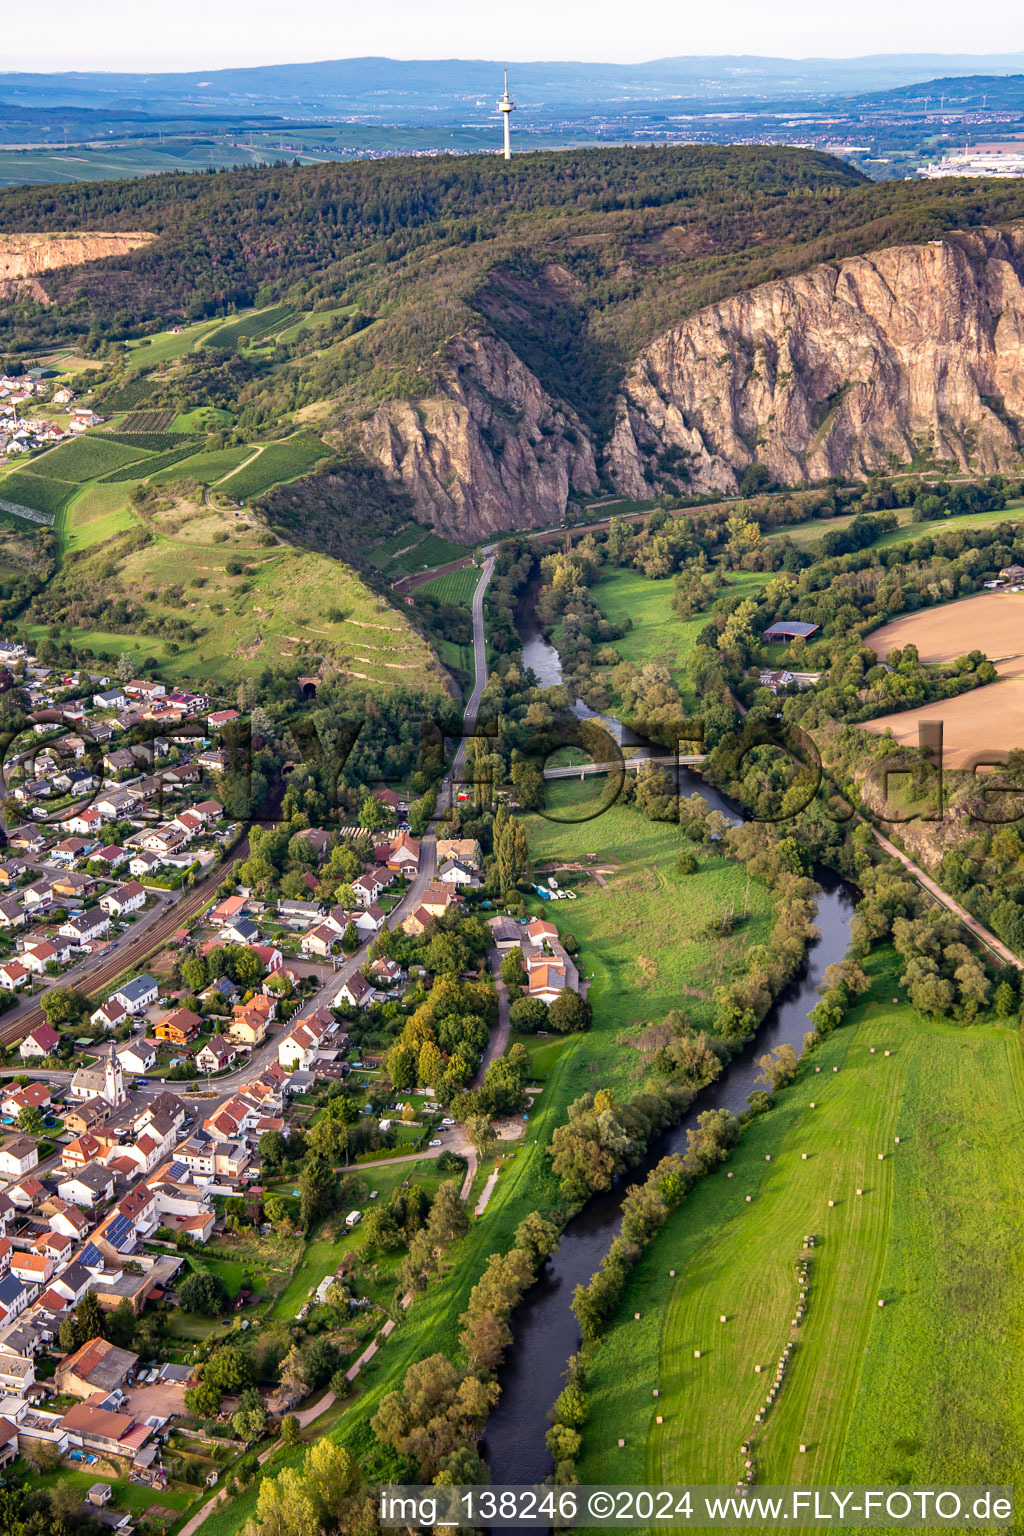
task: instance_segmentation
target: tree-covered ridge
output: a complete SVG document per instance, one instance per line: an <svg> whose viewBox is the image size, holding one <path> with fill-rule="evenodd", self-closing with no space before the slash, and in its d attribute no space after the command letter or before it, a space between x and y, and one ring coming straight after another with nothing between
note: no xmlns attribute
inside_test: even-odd
<svg viewBox="0 0 1024 1536"><path fill-rule="evenodd" d="M303 396L314 386L320 398L349 397L357 408L389 395L426 392L446 341L474 327L495 330L513 346L553 393L571 401L590 425L604 416L616 380L638 348L670 323L716 299L814 264L901 241L920 241L949 229L1024 218L1024 190L1014 184L868 182L850 167L819 153L765 145L593 150L523 155L509 163L482 157L419 159L162 176L147 180L10 190L0 197L4 230L147 229L159 236L147 249L45 276L50 307L21 300L0 305L0 350L14 351L59 338L116 338L257 303L352 304L375 322L303 366Z"/></svg>

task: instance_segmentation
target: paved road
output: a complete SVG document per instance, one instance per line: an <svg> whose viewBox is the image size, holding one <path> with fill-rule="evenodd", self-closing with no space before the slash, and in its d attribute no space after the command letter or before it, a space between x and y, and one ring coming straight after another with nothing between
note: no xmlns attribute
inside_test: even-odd
<svg viewBox="0 0 1024 1536"><path fill-rule="evenodd" d="M956 915L964 925L1002 960L1020 971L1024 971L1024 961L985 927L965 908L940 886L906 854L876 829L872 829L876 840L886 853L897 859L917 880L920 884L944 906Z"/></svg>

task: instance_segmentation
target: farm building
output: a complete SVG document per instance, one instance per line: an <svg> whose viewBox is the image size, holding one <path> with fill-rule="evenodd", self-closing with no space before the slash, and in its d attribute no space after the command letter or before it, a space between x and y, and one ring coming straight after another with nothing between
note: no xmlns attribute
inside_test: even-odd
<svg viewBox="0 0 1024 1536"><path fill-rule="evenodd" d="M818 625L802 621L790 620L779 620L770 625L764 632L764 638L768 643L781 642L790 642L796 639L807 639L819 629Z"/></svg>

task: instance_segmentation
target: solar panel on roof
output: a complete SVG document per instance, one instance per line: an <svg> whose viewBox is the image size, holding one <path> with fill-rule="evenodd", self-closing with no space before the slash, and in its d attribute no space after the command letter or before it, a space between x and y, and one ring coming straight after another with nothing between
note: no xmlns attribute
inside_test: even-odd
<svg viewBox="0 0 1024 1536"><path fill-rule="evenodd" d="M188 1166L180 1162L175 1162L171 1164L169 1171L169 1176L176 1180L186 1179L189 1172Z"/></svg>
<svg viewBox="0 0 1024 1536"><path fill-rule="evenodd" d="M94 1243L89 1243L79 1256L79 1260L84 1266L98 1265L102 1265L103 1260L102 1255Z"/></svg>

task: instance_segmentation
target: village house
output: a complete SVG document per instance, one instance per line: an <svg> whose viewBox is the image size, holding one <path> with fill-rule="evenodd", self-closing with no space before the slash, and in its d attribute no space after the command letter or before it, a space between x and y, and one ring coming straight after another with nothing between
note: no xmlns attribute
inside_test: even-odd
<svg viewBox="0 0 1024 1536"><path fill-rule="evenodd" d="M301 936L300 949L304 955L314 955L321 958L326 958L332 955L335 947L339 941L340 935L334 927L324 924L319 924Z"/></svg>
<svg viewBox="0 0 1024 1536"><path fill-rule="evenodd" d="M357 970L341 986L333 999L333 1006L338 1007L345 1005L356 1007L366 1007L373 1001L374 993L372 987Z"/></svg>
<svg viewBox="0 0 1024 1536"><path fill-rule="evenodd" d="M30 973L21 961L12 959L0 964L0 988L10 992L15 992L28 983L30 979Z"/></svg>
<svg viewBox="0 0 1024 1536"><path fill-rule="evenodd" d="M84 948L90 946L109 932L111 924L109 916L101 908L97 907L88 910L80 916L70 918L58 928L58 933L72 942L77 948Z"/></svg>
<svg viewBox="0 0 1024 1536"><path fill-rule="evenodd" d="M129 856L124 848L116 844L110 844L90 853L90 861L105 866L107 871L112 871L127 861Z"/></svg>
<svg viewBox="0 0 1024 1536"><path fill-rule="evenodd" d="M367 908L377 901L378 897L395 878L394 871L382 866L365 873L352 882L352 887L356 900L362 908Z"/></svg>
<svg viewBox="0 0 1024 1536"><path fill-rule="evenodd" d="M19 1179L38 1165L39 1159L37 1144L30 1138L21 1136L12 1138L0 1146L0 1175L10 1179ZM8 1189L8 1196L13 1200L15 1195Z"/></svg>
<svg viewBox="0 0 1024 1536"><path fill-rule="evenodd" d="M154 1432L149 1424L136 1422L130 1414L116 1413L81 1401L61 1418L60 1425L71 1445L91 1452L134 1460Z"/></svg>
<svg viewBox="0 0 1024 1536"><path fill-rule="evenodd" d="M113 999L109 999L90 1015L90 1022L107 1030L113 1029L131 1017L121 1003Z"/></svg>
<svg viewBox="0 0 1024 1536"><path fill-rule="evenodd" d="M123 1072L133 1075L143 1075L155 1066L157 1059L157 1053L154 1043L148 1039L136 1039L117 1047L117 1053Z"/></svg>
<svg viewBox="0 0 1024 1536"><path fill-rule="evenodd" d="M197 1052L194 1059L197 1070L204 1072L217 1072L227 1069L234 1061L238 1051L222 1036L215 1035Z"/></svg>
<svg viewBox="0 0 1024 1536"><path fill-rule="evenodd" d="M101 1337L95 1337L59 1362L55 1374L55 1382L59 1392L85 1399L98 1392L106 1395L127 1385L133 1378L139 1356L115 1346Z"/></svg>
<svg viewBox="0 0 1024 1536"><path fill-rule="evenodd" d="M102 896L98 905L109 915L121 917L144 908L146 897L144 889L138 882L133 880Z"/></svg>
<svg viewBox="0 0 1024 1536"><path fill-rule="evenodd" d="M274 1015L275 1007L273 1000L258 994L245 1004L236 1004L233 1010L233 1017L228 1029L229 1038L238 1045L254 1046L261 1044L266 1037L267 1025Z"/></svg>
<svg viewBox="0 0 1024 1536"><path fill-rule="evenodd" d="M157 854L144 850L140 850L132 855L129 864L129 873L137 879L144 879L159 872L163 862Z"/></svg>
<svg viewBox="0 0 1024 1536"><path fill-rule="evenodd" d="M158 994L158 985L155 979L146 972L116 990L112 995L112 1000L118 1002L128 1014L137 1015L156 1001Z"/></svg>
<svg viewBox="0 0 1024 1536"><path fill-rule="evenodd" d="M403 832L391 843L387 860L387 866L390 870L408 877L416 873L419 867L420 851L420 844L407 833Z"/></svg>
<svg viewBox="0 0 1024 1536"><path fill-rule="evenodd" d="M25 1109L31 1109L46 1110L51 1104L51 1089L43 1082L35 1081L20 1087L9 1086L0 1092L0 1113L15 1118Z"/></svg>
<svg viewBox="0 0 1024 1536"><path fill-rule="evenodd" d="M32 1030L20 1043L19 1053L23 1061L34 1059L42 1059L53 1055L59 1048L60 1036L50 1025L43 1023Z"/></svg>
<svg viewBox="0 0 1024 1536"><path fill-rule="evenodd" d="M98 881L92 876L84 872L70 871L55 876L51 882L51 896L65 905L83 903L95 890Z"/></svg>
<svg viewBox="0 0 1024 1536"><path fill-rule="evenodd" d="M70 1203L89 1209L111 1198L114 1190L115 1176L111 1170L98 1163L91 1163L81 1169L69 1170L66 1176L59 1182L57 1191L60 1197Z"/></svg>
<svg viewBox="0 0 1024 1536"><path fill-rule="evenodd" d="M169 1013L154 1026L154 1034L156 1038L177 1046L186 1046L200 1033L202 1026L202 1018L190 1010L181 1008Z"/></svg>
<svg viewBox="0 0 1024 1536"><path fill-rule="evenodd" d="M436 858L439 866L453 859L473 871L479 871L482 864L482 856L479 842L475 839L440 838L436 839Z"/></svg>

